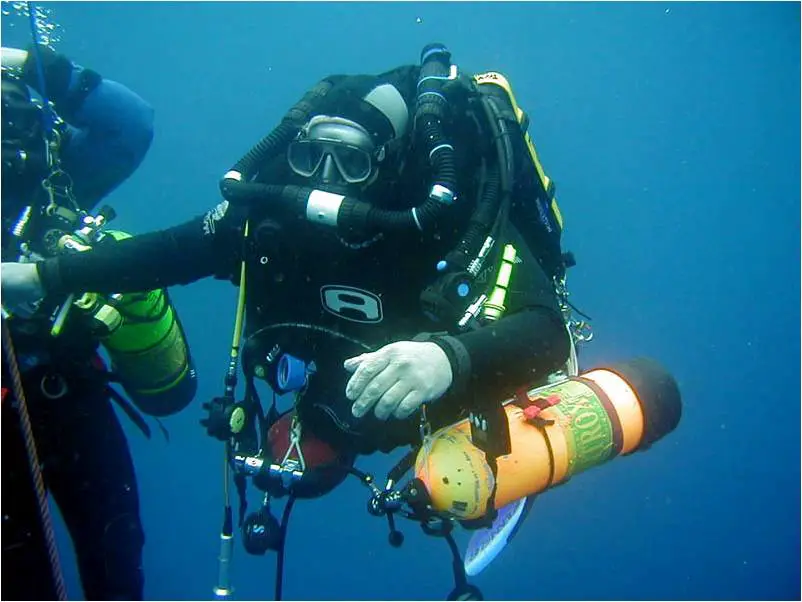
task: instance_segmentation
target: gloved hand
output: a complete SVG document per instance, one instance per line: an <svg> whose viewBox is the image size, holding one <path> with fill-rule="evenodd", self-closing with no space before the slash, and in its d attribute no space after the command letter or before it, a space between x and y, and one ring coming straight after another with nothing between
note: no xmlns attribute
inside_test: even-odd
<svg viewBox="0 0 802 602"><path fill-rule="evenodd" d="M362 354L344 361L344 368L353 373L346 386L346 397L353 402L352 412L355 417L362 417L374 406L377 419L385 420L392 416L398 419L408 418L422 403L433 401L441 397L452 383L452 369L446 353L435 343L425 342L400 341L385 346L375 352Z"/></svg>
<svg viewBox="0 0 802 602"><path fill-rule="evenodd" d="M0 266L0 278L2 285L2 303L4 308L13 312L28 303L33 303L39 300L45 295L37 270L37 263L23 263L3 262Z"/></svg>

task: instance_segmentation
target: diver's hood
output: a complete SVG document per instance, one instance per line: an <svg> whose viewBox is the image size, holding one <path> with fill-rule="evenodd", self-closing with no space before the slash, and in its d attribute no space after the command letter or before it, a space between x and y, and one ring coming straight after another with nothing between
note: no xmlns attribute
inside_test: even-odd
<svg viewBox="0 0 802 602"><path fill-rule="evenodd" d="M377 147L406 136L409 128L409 107L400 92L393 84L386 82L375 76L364 75L351 77L334 87L320 102L315 111L315 115L332 115L358 123L370 133Z"/></svg>

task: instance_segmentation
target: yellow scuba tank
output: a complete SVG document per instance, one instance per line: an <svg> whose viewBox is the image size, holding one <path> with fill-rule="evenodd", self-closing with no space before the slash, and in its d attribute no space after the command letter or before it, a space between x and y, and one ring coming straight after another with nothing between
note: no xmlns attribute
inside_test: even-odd
<svg viewBox="0 0 802 602"><path fill-rule="evenodd" d="M197 388L197 377L183 328L164 288L145 292L120 294L106 297L89 292L75 302L77 307L92 315L96 334L111 360L112 370L127 394L141 411L152 416L166 416L184 409L194 398ZM129 238L129 234L119 231L106 230L106 234L117 240Z"/></svg>

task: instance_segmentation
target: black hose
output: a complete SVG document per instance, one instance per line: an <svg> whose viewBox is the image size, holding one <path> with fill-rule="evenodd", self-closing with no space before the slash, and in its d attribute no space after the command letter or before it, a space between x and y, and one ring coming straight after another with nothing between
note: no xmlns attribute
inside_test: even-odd
<svg viewBox="0 0 802 602"><path fill-rule="evenodd" d="M277 567L276 572L275 595L274 600L278 601L282 600L284 559L287 528L290 514L296 498L291 494L284 509L280 529L280 546L277 552Z"/></svg>
<svg viewBox="0 0 802 602"><path fill-rule="evenodd" d="M421 147L428 151L433 173L432 186L439 184L455 194L457 183L454 149L444 132L442 124L448 117L449 106L443 91L444 81L449 75L451 54L443 44L428 44L422 51L414 120ZM376 226L396 229L418 228L424 231L432 225L440 214L447 210L448 204L436 199L429 198L416 210L417 224L411 213L404 213L395 220L386 212L377 211L370 219Z"/></svg>
<svg viewBox="0 0 802 602"><path fill-rule="evenodd" d="M491 228L491 235L498 236L498 231L507 221L509 214L512 195L515 167L513 163L514 152L511 141L511 135L506 122L501 115L501 111L496 104L496 99L490 96L485 96L482 103L493 133L498 160L501 198L495 225Z"/></svg>
<svg viewBox="0 0 802 602"><path fill-rule="evenodd" d="M449 147L442 147L435 152L431 157L431 161L435 176L435 181L448 188L453 191L456 187L457 181L455 161L453 149ZM429 152L441 144L447 144L442 128L441 124L428 115L423 124L424 138L430 142L432 148Z"/></svg>
<svg viewBox="0 0 802 602"><path fill-rule="evenodd" d="M377 208L371 204L351 197L344 197L337 215L337 227L340 233L361 235L372 231L397 232L423 230L437 217L444 206L440 201L431 198L415 210L418 222L411 211L396 211ZM239 181L225 177L221 182L221 192L226 200L235 205L244 205L259 204L266 214L275 217L291 217L305 219L308 200L314 189L296 186L283 186Z"/></svg>
<svg viewBox="0 0 802 602"><path fill-rule="evenodd" d="M466 230L457 246L447 254L446 260L449 265L455 265L464 270L473 258L477 256L486 238L493 228L498 214L500 178L497 166L492 166L486 170L483 192L471 217Z"/></svg>
<svg viewBox="0 0 802 602"><path fill-rule="evenodd" d="M289 109L282 119L280 124L264 137L239 160L233 166L230 171L235 171L241 174L246 181L252 178L258 169L264 162L277 155L295 136L314 110L318 101L330 91L337 78L326 78L307 91L302 98ZM226 180L221 181L221 190Z"/></svg>
<svg viewBox="0 0 802 602"><path fill-rule="evenodd" d="M258 165L262 164L272 156L274 156L276 150L288 144L297 133L298 129L291 122L284 121L264 137L239 160L238 160L230 170L238 172L247 178L253 175L256 170Z"/></svg>
<svg viewBox="0 0 802 602"><path fill-rule="evenodd" d="M220 183L221 192L224 198L235 205L247 205L285 197L285 189L289 187L239 181L231 178L224 178Z"/></svg>

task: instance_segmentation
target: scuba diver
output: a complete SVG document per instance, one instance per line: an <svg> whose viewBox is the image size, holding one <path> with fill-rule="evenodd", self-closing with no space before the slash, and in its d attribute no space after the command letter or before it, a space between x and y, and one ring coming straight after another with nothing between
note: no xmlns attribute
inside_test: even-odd
<svg viewBox="0 0 802 602"><path fill-rule="evenodd" d="M83 291L122 292L194 282L208 276L231 280L241 291L224 394L205 405L209 415L202 421L209 434L225 442L241 498L240 519L249 552L279 551L281 565L288 509L280 526L269 510L271 498L316 498L334 489L348 474L364 475L353 467L356 456L421 444L421 436L470 415L474 434L490 459L510 452L502 401L576 362L574 343L582 339L583 323L572 319L564 278L574 258L561 250L562 218L556 204L553 184L543 172L527 132L528 122L500 73L474 75L458 72L446 47L434 43L424 48L419 65L402 66L379 75L333 75L322 80L286 113L280 124L235 164L221 179L222 202L203 216L178 226L74 254L51 257L32 264L2 264L3 294L18 303ZM243 473L265 493L264 507L243 522ZM274 403L264 409L255 382L269 383ZM246 382L244 399L236 400L237 363L241 360ZM290 394L293 407L282 413L277 408L276 395ZM230 540L231 520L228 498L224 533Z"/></svg>
<svg viewBox="0 0 802 602"><path fill-rule="evenodd" d="M140 413L166 417L186 406L195 394L196 378L180 325L163 290L129 295L52 295L24 306L3 305L2 599L14 600L66 599L47 506L47 490L58 505L73 542L86 600L143 600L142 556L144 536L140 515L137 478L125 435L112 405L113 400L149 437L149 428ZM2 260L34 263L42 258L82 251L128 235L105 228L115 214L109 206L92 215L93 208L135 172L150 148L153 135L153 108L134 92L36 41L28 49L2 48ZM139 411L110 384L120 384ZM102 344L112 363L109 369L98 349ZM155 363L173 358L171 365L154 369ZM173 379L155 382L169 369Z"/></svg>

